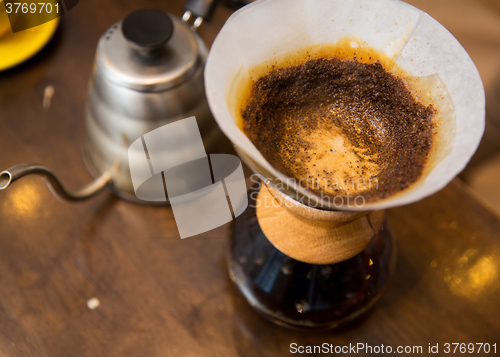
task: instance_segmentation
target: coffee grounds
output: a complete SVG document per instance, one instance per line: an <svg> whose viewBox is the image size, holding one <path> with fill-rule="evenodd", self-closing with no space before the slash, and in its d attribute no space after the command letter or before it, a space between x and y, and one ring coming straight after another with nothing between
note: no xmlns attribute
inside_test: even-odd
<svg viewBox="0 0 500 357"><path fill-rule="evenodd" d="M432 119L436 111L432 106L425 106L416 100L401 78L386 71L380 63L362 63L352 60L334 58L311 60L301 65L275 70L260 78L254 83L250 100L242 112L244 131L271 165L291 177L300 180L301 185L325 196L363 196L366 202L372 202L402 191L417 181L424 171L432 145L434 133Z"/></svg>

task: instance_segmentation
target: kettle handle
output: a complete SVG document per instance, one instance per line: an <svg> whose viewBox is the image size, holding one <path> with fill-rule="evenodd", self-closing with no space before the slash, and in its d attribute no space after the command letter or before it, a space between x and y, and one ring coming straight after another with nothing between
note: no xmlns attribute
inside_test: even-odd
<svg viewBox="0 0 500 357"><path fill-rule="evenodd" d="M211 19L215 9L219 0L187 0L184 4L184 8L185 12L182 18L183 21L188 22L193 15L195 18L192 28L193 31L196 31L203 21L209 22Z"/></svg>
<svg viewBox="0 0 500 357"><path fill-rule="evenodd" d="M192 30L196 31L202 23L204 21L209 22L211 19L215 9L217 5L220 0L187 0L184 4L184 8L185 12L182 18L183 21L188 22L192 17L196 17L192 26ZM224 0L226 6L230 8L236 9L244 6L254 1L255 0Z"/></svg>

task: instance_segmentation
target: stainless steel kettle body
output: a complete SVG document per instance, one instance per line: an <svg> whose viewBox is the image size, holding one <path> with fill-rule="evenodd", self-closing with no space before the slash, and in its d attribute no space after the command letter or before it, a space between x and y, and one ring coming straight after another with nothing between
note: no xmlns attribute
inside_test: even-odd
<svg viewBox="0 0 500 357"><path fill-rule="evenodd" d="M87 165L92 174L96 177L109 170L114 163L118 162L118 167L112 175L112 190L121 197L136 200L132 183L128 161L128 148L138 138L154 129L177 120L195 116L206 148L210 147L219 132L210 112L204 92L203 73L207 50L200 37L185 23L172 15L167 15L172 19L173 33L165 45L145 49L126 38L123 20L113 25L101 38L98 45L93 73L90 80L85 116L85 157Z"/></svg>

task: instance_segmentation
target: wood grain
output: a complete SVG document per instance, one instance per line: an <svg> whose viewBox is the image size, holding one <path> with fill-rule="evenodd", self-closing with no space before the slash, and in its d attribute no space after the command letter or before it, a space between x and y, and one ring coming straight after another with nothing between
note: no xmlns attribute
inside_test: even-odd
<svg viewBox="0 0 500 357"><path fill-rule="evenodd" d="M300 261L312 264L332 264L346 260L360 253L374 238L382 226L385 211L364 212L330 211L321 210L306 206L286 196L269 185L262 185L257 199L258 201L256 212L259 224L267 238L276 248L290 257Z"/></svg>
<svg viewBox="0 0 500 357"><path fill-rule="evenodd" d="M335 331L310 332L287 330L263 320L239 297L227 276L224 257L229 234L227 225L193 238L180 241L171 208L145 206L126 202L105 194L85 203L71 204L56 200L38 178L31 177L15 183L8 191L0 191L0 356L19 357L122 356L228 356L290 356L290 342L301 345L362 343L397 346L479 342L499 343L500 327L500 220L483 207L456 182L435 195L415 204L387 211L398 246L398 266L388 289L372 313L354 325ZM0 167L6 168L20 162L35 161L51 167L69 187L76 188L91 180L82 160L84 102L96 45L100 36L111 24L139 7L156 7L182 16L182 1L83 0L64 17L56 36L42 52L21 66L0 74ZM212 23L204 24L200 31L207 44L211 42L231 11L220 6ZM50 110L42 110L43 89L50 84L55 87ZM461 2L444 1L448 17L452 17ZM87 301L96 296L101 305L93 311L87 307Z"/></svg>

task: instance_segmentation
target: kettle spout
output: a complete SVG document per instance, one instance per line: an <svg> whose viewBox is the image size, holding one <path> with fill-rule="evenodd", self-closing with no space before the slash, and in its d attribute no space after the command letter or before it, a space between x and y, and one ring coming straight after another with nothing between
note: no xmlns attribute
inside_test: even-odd
<svg viewBox="0 0 500 357"><path fill-rule="evenodd" d="M2 190L8 187L12 181L12 177L11 173L7 170L0 173L0 190Z"/></svg>
<svg viewBox="0 0 500 357"><path fill-rule="evenodd" d="M100 192L107 187L107 185L112 183L113 174L117 169L120 162L116 161L111 168L82 189L74 191L67 190L61 183L55 174L48 168L42 165L30 163L27 163L16 165L0 173L0 190L4 190L15 181L24 176L32 174L40 175L54 195L62 199L75 202L85 200L92 197Z"/></svg>

